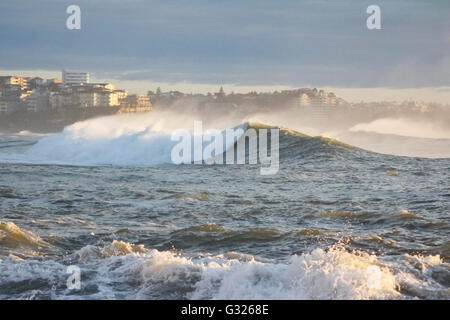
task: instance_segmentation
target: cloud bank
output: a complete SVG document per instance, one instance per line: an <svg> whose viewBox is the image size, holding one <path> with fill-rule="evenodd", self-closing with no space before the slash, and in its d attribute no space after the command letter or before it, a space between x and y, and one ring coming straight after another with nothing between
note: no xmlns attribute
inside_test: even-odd
<svg viewBox="0 0 450 320"><path fill-rule="evenodd" d="M390 0L377 1L381 8L382 30L371 31L366 28L366 9L372 2L359 0L327 1L274 1L260 0L238 1L218 1L196 0L186 1L158 0L147 1L141 0L121 1L115 0L77 1L82 13L82 30L67 30L66 25L66 8L74 1L41 0L3 0L0 4L0 69L12 69L31 70L35 69L58 70L64 67L90 70L96 77L127 81L182 82L215 84L230 83L237 85L260 85L354 87L381 87L408 88L449 86L450 82L450 2L419 0L410 1Z"/></svg>

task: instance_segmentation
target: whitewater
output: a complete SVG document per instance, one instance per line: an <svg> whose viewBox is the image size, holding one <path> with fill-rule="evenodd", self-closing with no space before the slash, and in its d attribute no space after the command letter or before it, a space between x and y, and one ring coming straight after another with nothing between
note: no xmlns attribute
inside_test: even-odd
<svg viewBox="0 0 450 320"><path fill-rule="evenodd" d="M408 127L421 125L389 119L356 125L346 130L320 130L273 116L256 115L243 121L224 117L205 122L205 130L241 127L259 129L267 126L280 128L280 171L274 176L260 176L258 165L173 165L170 160L171 150L176 143L170 139L172 131L181 128L192 130L195 117L177 117L169 114L123 115L93 119L67 126L62 132L44 135L27 132L16 134L0 134L0 299L450 299L450 184L450 141L446 131L431 132L429 127L424 126L420 137L408 131ZM67 289L67 267L77 265L82 273L81 290ZM415 146L402 149L406 143Z"/></svg>

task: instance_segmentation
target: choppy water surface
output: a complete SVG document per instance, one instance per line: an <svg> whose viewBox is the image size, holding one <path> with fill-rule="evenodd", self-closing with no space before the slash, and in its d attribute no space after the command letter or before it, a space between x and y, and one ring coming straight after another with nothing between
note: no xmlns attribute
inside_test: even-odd
<svg viewBox="0 0 450 320"><path fill-rule="evenodd" d="M175 298L188 299L374 299L378 298L409 299L450 299L450 174L450 160L391 156L374 153L342 144L330 139L299 136L283 130L280 140L280 172L273 176L260 176L259 166L242 165L126 165L119 160L125 158L135 164L144 153L117 150L111 166L45 164L45 159L67 159L55 153L70 152L71 145L64 136L0 135L0 299L171 299ZM66 286L68 265L80 266L82 274L82 290L69 290ZM74 143L88 160L97 157L103 161L99 147L104 141ZM144 156L156 152L154 142ZM164 141L158 138L158 153Z"/></svg>

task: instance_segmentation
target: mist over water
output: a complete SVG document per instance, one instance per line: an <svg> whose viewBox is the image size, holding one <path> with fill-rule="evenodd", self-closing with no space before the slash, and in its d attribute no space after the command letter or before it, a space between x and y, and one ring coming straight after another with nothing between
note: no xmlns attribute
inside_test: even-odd
<svg viewBox="0 0 450 320"><path fill-rule="evenodd" d="M251 112L220 110L201 112L193 105L185 105L183 111L155 111L147 114L121 115L92 119L74 124L55 134L37 135L27 132L0 136L0 298L39 299L409 299L450 299L450 250L449 235L450 189L450 140L445 123L428 119L417 120L410 117L395 117L372 120L342 115L318 119L293 109L282 112ZM192 131L194 120L203 120L204 130L215 128L221 130L241 125L257 130L263 124L280 127L280 170L275 176L260 176L259 165L172 165L170 153L175 142L170 139L172 131L182 128ZM66 285L68 265L77 265L83 273L81 290L69 290Z"/></svg>
<svg viewBox="0 0 450 320"><path fill-rule="evenodd" d="M423 122L404 119L391 119L378 119L368 123L362 123L354 126L349 130L352 132L371 132L375 133L396 135L400 136L417 138L436 139L450 139L450 129L441 128L430 122Z"/></svg>

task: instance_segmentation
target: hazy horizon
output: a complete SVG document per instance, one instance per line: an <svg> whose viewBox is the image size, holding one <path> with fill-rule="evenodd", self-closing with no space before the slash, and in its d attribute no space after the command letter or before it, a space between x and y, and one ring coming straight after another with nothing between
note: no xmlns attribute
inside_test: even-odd
<svg viewBox="0 0 450 320"><path fill-rule="evenodd" d="M141 93L145 94L149 90L155 91L159 86L164 92L171 91L180 91L186 93L195 93L205 94L209 92L213 93L218 91L219 87L223 87L226 93L246 93L251 91L264 92L269 92L294 89L306 87L312 88L317 86L309 85L297 86L279 85L275 84L271 85L240 85L225 83L191 83L186 81L173 83L167 82L159 82L139 80L126 80L102 78L98 78L91 72L91 82L105 82L112 83L118 89L124 89L133 94ZM394 101L403 101L412 100L430 103L450 104L450 86L415 88L391 88L375 87L361 88L355 87L351 88L323 86L316 87L336 94L340 97L349 102L355 103L360 101L369 102ZM57 78L61 78L61 70L56 71L44 70L0 70L0 76L12 75L30 77L40 77L46 79Z"/></svg>

